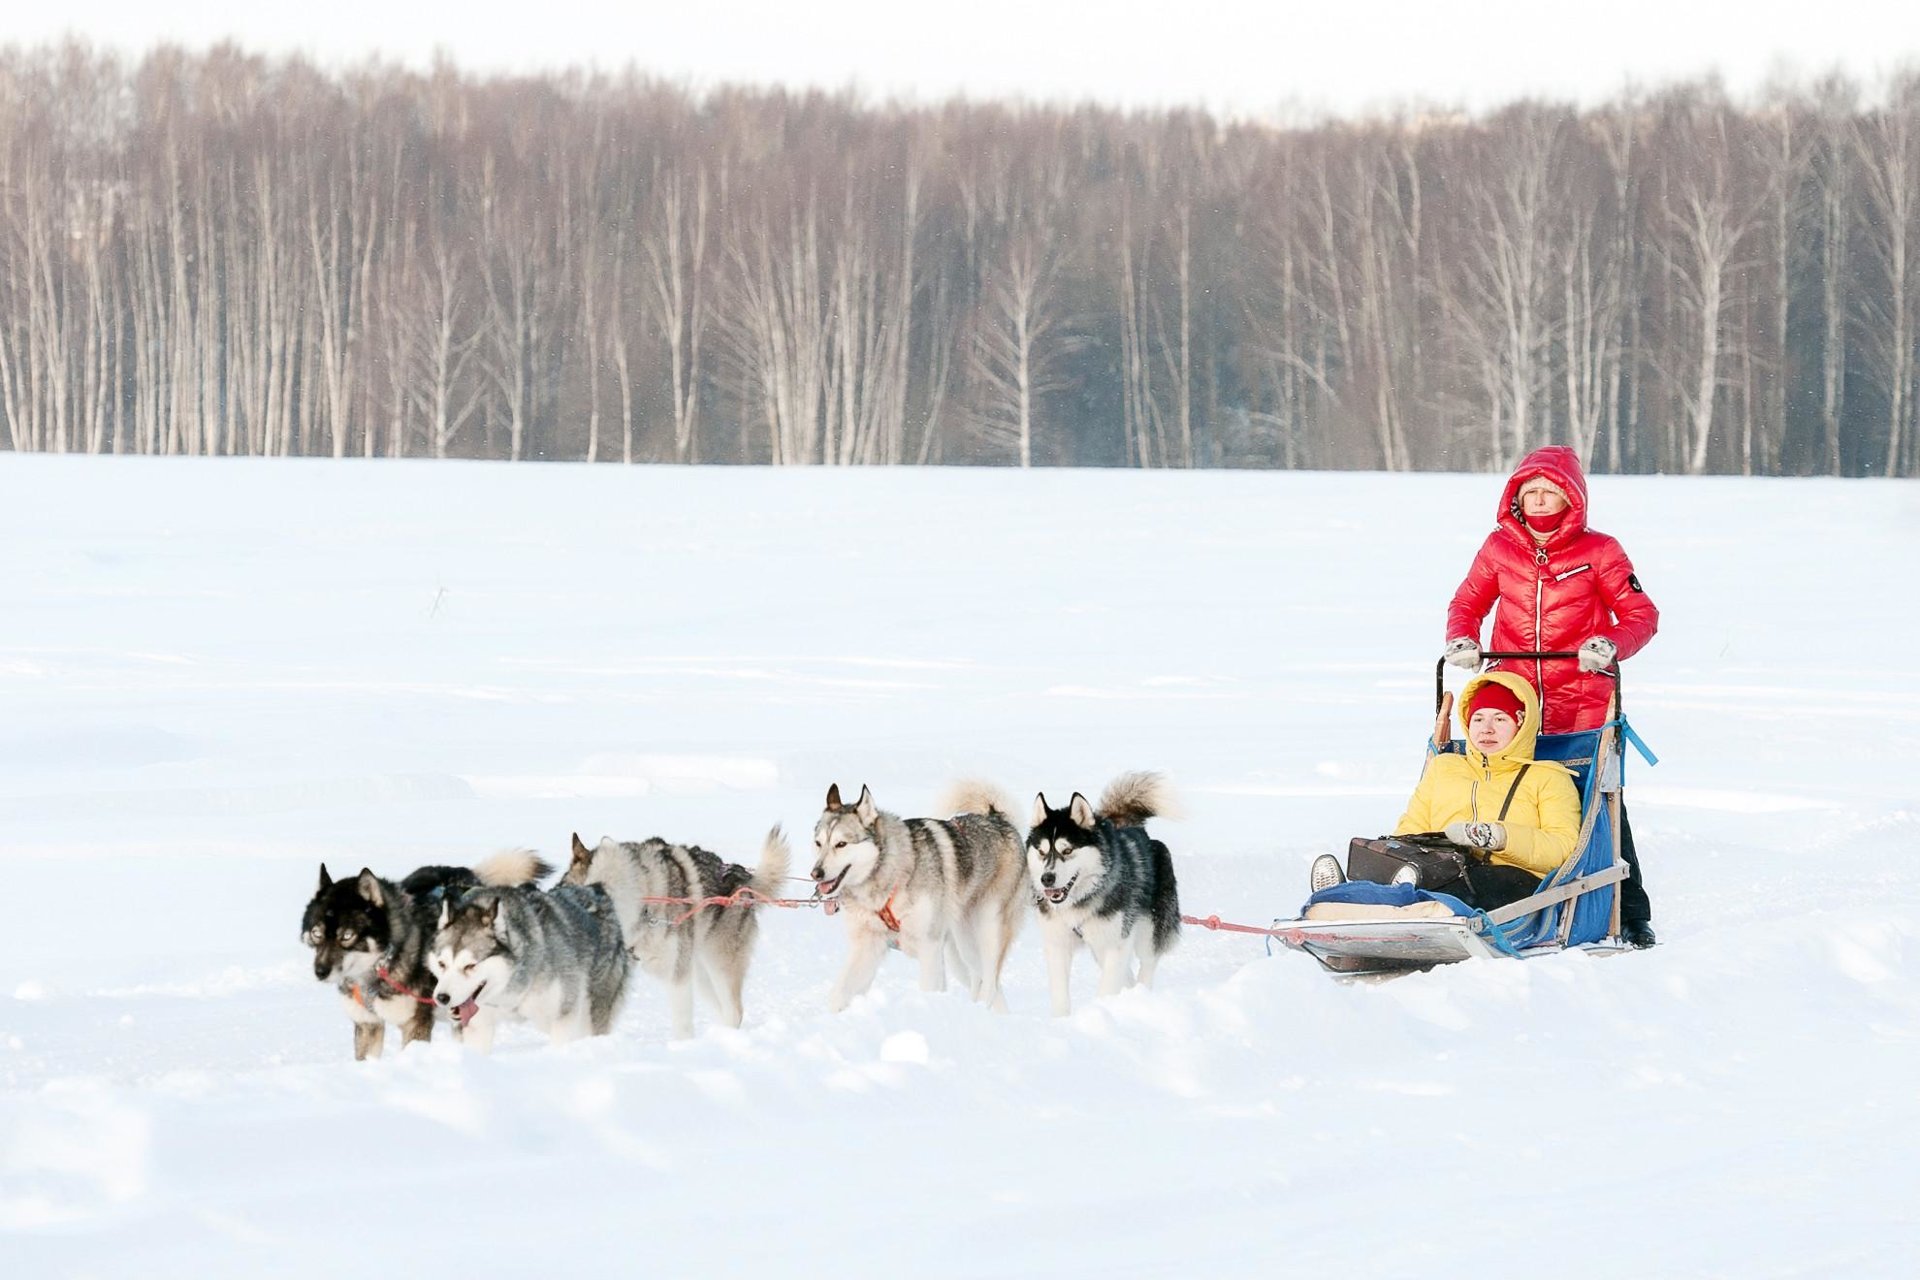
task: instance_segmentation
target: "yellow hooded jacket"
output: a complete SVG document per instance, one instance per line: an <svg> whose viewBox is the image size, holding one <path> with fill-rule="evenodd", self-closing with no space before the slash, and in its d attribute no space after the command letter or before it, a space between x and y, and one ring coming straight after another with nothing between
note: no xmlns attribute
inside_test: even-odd
<svg viewBox="0 0 1920 1280"><path fill-rule="evenodd" d="M1569 772L1557 763L1532 760L1540 719L1539 697L1528 680L1516 673L1495 670L1471 679L1458 699L1459 719L1465 735L1472 696L1483 683L1498 682L1516 695L1524 706L1523 719L1513 740L1502 749L1485 755L1468 743L1464 754L1440 753L1432 755L1393 835L1440 831L1455 821L1495 821L1521 767L1530 764L1506 814L1507 847L1489 854L1492 862L1515 866L1543 877L1557 868L1574 852L1581 824L1580 797Z"/></svg>

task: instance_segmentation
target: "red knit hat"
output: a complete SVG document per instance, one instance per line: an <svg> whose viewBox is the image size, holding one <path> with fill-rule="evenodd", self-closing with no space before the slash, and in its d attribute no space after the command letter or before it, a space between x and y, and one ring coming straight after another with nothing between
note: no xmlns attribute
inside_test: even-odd
<svg viewBox="0 0 1920 1280"><path fill-rule="evenodd" d="M1525 705L1521 698L1503 683L1489 680L1478 686L1468 701L1467 712L1468 717L1480 710L1494 710L1502 712L1517 723L1522 720Z"/></svg>

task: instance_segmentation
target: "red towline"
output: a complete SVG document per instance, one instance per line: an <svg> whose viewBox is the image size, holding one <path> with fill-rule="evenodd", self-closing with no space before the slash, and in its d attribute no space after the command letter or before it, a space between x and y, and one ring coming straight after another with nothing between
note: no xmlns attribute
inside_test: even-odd
<svg viewBox="0 0 1920 1280"><path fill-rule="evenodd" d="M746 905L766 905L784 908L820 907L828 900L816 897L798 898L773 898L749 887L744 887L729 895L708 897L642 897L639 902L656 905L680 905L690 908L669 923L677 926L707 907L728 907ZM1212 931L1225 931L1273 937L1286 937L1291 931L1260 927L1224 921L1217 914L1204 917L1181 915L1182 923L1202 927Z"/></svg>
<svg viewBox="0 0 1920 1280"><path fill-rule="evenodd" d="M1183 915L1180 918L1182 923L1203 927L1211 931L1225 931L1284 938L1294 931L1260 927L1224 921L1217 915L1202 917Z"/></svg>
<svg viewBox="0 0 1920 1280"><path fill-rule="evenodd" d="M816 907L822 905L823 900L816 897L800 898L776 898L763 894L748 885L728 895L701 898L685 897L644 897L636 900L644 904L681 905L690 908L670 922L670 926L677 926L709 906L726 907L748 905L767 905L785 908Z"/></svg>

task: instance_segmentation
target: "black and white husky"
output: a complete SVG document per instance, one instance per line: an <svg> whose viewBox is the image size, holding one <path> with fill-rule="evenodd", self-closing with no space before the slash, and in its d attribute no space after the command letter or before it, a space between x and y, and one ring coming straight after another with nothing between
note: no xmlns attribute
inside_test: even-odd
<svg viewBox="0 0 1920 1280"><path fill-rule="evenodd" d="M1130 952L1139 959L1138 982L1150 987L1158 962L1177 942L1180 924L1176 882L1169 849L1145 831L1142 823L1168 810L1169 799L1163 778L1154 773L1127 773L1109 784L1096 810L1077 791L1063 810L1048 807L1044 794L1037 796L1025 855L1041 925L1055 1016L1070 1013L1070 972L1075 949L1083 940L1101 965L1100 996L1113 995L1135 982Z"/></svg>
<svg viewBox="0 0 1920 1280"><path fill-rule="evenodd" d="M461 1025L466 1046L488 1053L500 1018L525 1019L557 1043L609 1032L625 992L629 960L611 902L599 887L562 883L546 893L531 887L478 889L443 907L427 961L435 978L434 997Z"/></svg>
<svg viewBox="0 0 1920 1280"><path fill-rule="evenodd" d="M600 886L609 895L630 958L669 988L674 1037L692 1036L695 983L725 1024L738 1028L743 1020L743 988L758 930L755 896L777 898L788 869L790 848L777 825L765 838L757 868L750 870L698 847L677 845L656 838L633 844L605 838L591 850L574 834L571 863L563 883ZM704 900L732 897L750 890L736 905L697 905Z"/></svg>
<svg viewBox="0 0 1920 1280"><path fill-rule="evenodd" d="M432 865L418 869L396 885L365 868L357 876L335 881L322 863L318 887L303 914L302 939L313 950L315 979L337 984L353 1024L355 1060L381 1055L388 1022L402 1029L402 1044L430 1040L434 1021L433 976L427 966L427 953L444 902L479 887L529 884L552 870L530 851L518 850L483 860L473 868Z"/></svg>
<svg viewBox="0 0 1920 1280"><path fill-rule="evenodd" d="M1024 913L1019 836L1004 799L989 786L967 782L956 787L941 808L957 815L949 820L906 819L878 810L866 786L853 806L843 804L837 784L830 788L813 836L816 856L810 875L829 912L845 910L851 955L830 996L830 1008L837 1013L869 988L891 943L918 962L921 990L944 991L949 949L974 998L1001 1012L1007 1007L1000 988L1001 970Z"/></svg>

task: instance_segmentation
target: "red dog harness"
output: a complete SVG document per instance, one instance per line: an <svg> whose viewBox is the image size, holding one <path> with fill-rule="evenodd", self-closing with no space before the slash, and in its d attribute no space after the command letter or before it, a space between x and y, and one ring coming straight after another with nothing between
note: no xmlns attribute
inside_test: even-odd
<svg viewBox="0 0 1920 1280"><path fill-rule="evenodd" d="M422 1004L431 1005L435 1003L434 998L421 995L393 979L386 965L381 965L376 968L377 977L395 993L407 996ZM356 982L349 990L354 1002L364 1008L370 1008L362 986Z"/></svg>

